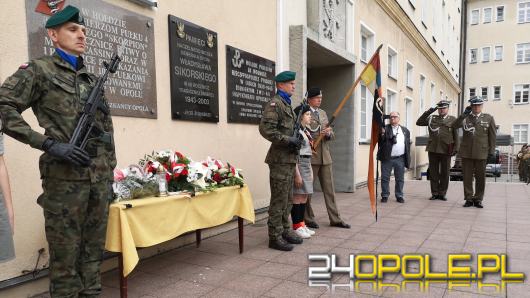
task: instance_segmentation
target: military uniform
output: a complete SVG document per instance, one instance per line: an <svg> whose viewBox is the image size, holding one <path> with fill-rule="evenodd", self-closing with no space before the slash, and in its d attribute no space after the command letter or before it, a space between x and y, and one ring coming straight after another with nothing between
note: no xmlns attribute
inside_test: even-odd
<svg viewBox="0 0 530 298"><path fill-rule="evenodd" d="M517 155L518 167L519 177L520 181L526 182L527 180L528 175L526 163L527 157L528 155L530 158L530 150L529 150L527 145L524 145L521 149L519 153Z"/></svg>
<svg viewBox="0 0 530 298"><path fill-rule="evenodd" d="M487 158L489 154L495 154L496 132L496 126L493 116L482 112L478 115L462 113L456 120L451 127L456 128L463 127L463 136L459 154L462 158L462 164L464 191L464 197L468 206L472 203L481 205L484 196ZM473 104L482 104L482 98L475 98L470 101ZM475 179L475 191L473 191L473 175Z"/></svg>
<svg viewBox="0 0 530 298"><path fill-rule="evenodd" d="M283 241L280 239L285 238L287 233L292 232L289 220L292 204L292 189L294 180L295 168L298 159L297 152L289 147L289 138L293 135L296 118L295 114L291 105L287 102L277 93L265 106L263 111L259 129L260 134L266 139L272 143L266 156L265 161L269 166L270 174L270 184L271 198L268 212L269 216L268 221L268 231L270 242L269 246L275 241ZM291 76L284 77L280 74L274 79L278 82L285 82L281 79L290 79L294 80L294 73L290 72ZM301 242L301 238L297 237L297 240L291 243Z"/></svg>
<svg viewBox="0 0 530 298"><path fill-rule="evenodd" d="M451 127L451 124L457 119L453 116L449 115L442 116L438 115L430 115L438 108L449 108L449 102L441 101L437 106L430 109L423 113L415 124L419 126L428 126L429 138L426 151L428 151L430 183L432 199L437 199L446 200L445 196L448 188L451 157L459 150L459 143L458 130Z"/></svg>
<svg viewBox="0 0 530 298"><path fill-rule="evenodd" d="M106 100L97 115L95 124L100 130L101 134L90 139L86 147L91 159L91 164L87 167L78 166L47 153L41 155L39 165L43 191L37 201L44 211L46 237L49 245L50 259L50 293L52 297L96 297L101 292L100 271L104 247L109 202L112 198L113 169L116 165L116 160L113 139L113 126ZM49 138L62 143L68 143L76 126L81 111L97 78L88 72L79 59L77 69L56 54L33 60L23 65L11 76L7 78L0 89L0 112L3 124L3 132L12 137L37 149L43 149L43 145ZM28 108L32 109L40 125L44 130L44 134L34 131L22 118L21 113Z"/></svg>

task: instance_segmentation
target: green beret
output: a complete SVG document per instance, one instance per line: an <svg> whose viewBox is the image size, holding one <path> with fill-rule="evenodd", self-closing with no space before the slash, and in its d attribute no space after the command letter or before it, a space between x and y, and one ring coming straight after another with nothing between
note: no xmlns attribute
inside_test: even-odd
<svg viewBox="0 0 530 298"><path fill-rule="evenodd" d="M296 73L292 71L284 71L275 76L274 81L279 82L286 82L295 80Z"/></svg>
<svg viewBox="0 0 530 298"><path fill-rule="evenodd" d="M70 22L76 23L84 26L84 18L80 13L79 9L73 6L69 5L62 10L56 13L49 18L45 24L45 28L51 28L56 27L65 23Z"/></svg>

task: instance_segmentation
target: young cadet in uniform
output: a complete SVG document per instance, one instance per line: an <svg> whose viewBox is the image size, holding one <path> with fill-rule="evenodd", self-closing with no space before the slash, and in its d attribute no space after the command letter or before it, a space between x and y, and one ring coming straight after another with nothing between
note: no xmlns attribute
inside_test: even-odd
<svg viewBox="0 0 530 298"><path fill-rule="evenodd" d="M456 118L448 114L450 102L442 100L435 106L423 113L417 121L415 125L422 126L428 126L429 134L429 138L427 147L429 162L429 169L431 193L432 195L430 200L440 200L447 201L446 194L448 187L451 156L457 153L459 146L459 141L458 130L451 127ZM430 115L438 109L438 115Z"/></svg>
<svg viewBox="0 0 530 298"><path fill-rule="evenodd" d="M259 127L260 134L271 143L265 162L269 165L270 175L270 188L271 194L268 223L269 243L269 248L285 251L293 250L292 244L299 244L303 241L291 228L289 221L289 216L292 206L292 189L294 180L295 168L298 158L299 151L302 141L293 135L296 117L291 104L291 97L295 89L295 72L285 71L278 74L275 78L277 92L265 106Z"/></svg>
<svg viewBox="0 0 530 298"><path fill-rule="evenodd" d="M85 52L86 42L85 28L83 18L78 9L72 6L67 6L61 11L50 17L46 23L47 32L55 47L55 53L50 56L45 56L21 65L17 71L5 81L0 90L0 110L4 133L18 140L44 152L39 161L43 190L37 201L44 211L46 238L49 244L50 258L50 297L97 297L101 292L100 269L103 254L109 202L112 196L113 169L116 163L113 139L113 125L106 100L96 116L95 125L102 131L87 142L86 151L68 143L77 124L79 115L96 81L96 77L88 72L80 55ZM32 109L40 126L44 128L44 134L34 131L20 114L28 108Z"/></svg>
<svg viewBox="0 0 530 298"><path fill-rule="evenodd" d="M460 149L460 155L462 158L462 165L465 203L463 207L469 207L474 206L478 208L483 208L482 202L484 194L487 158L495 153L496 135L496 127L494 119L490 114L482 113L483 99L475 96L469 100L470 104L460 116L452 124L453 129L463 127L463 137ZM475 192L473 192L473 175L475 178Z"/></svg>

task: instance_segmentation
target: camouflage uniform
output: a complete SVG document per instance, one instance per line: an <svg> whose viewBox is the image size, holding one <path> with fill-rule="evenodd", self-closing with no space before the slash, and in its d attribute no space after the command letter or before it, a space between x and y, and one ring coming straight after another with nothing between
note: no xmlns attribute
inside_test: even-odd
<svg viewBox="0 0 530 298"><path fill-rule="evenodd" d="M283 231L290 229L289 216L292 205L292 190L295 168L297 161L297 154L289 150L287 139L293 134L296 117L291 105L287 104L279 95L276 95L265 105L259 129L261 135L272 143L266 157L265 162L269 165L270 173L270 184L271 196L269 210L268 228L270 239L276 239L281 238Z"/></svg>
<svg viewBox="0 0 530 298"><path fill-rule="evenodd" d="M50 292L53 297L87 297L96 296L101 292L100 269L104 247L109 202L112 197L111 183L113 179L112 171L116 164L113 137L113 127L108 105L105 99L102 110L97 113L96 126L105 133L105 139L100 135L90 139L85 150L91 155L91 165L87 167L80 167L45 153L40 157L39 165L43 188L43 193L37 201L44 211L46 236L50 252ZM64 143L68 143L87 98L96 81L96 77L88 72L82 64L77 71L56 53L52 56L48 56L33 60L27 64L23 64L15 74L6 79L0 90L0 114L2 118L4 133L37 149L41 149L44 142L48 137ZM44 135L32 129L22 118L21 113L28 108L32 109L40 125L45 130Z"/></svg>
<svg viewBox="0 0 530 298"><path fill-rule="evenodd" d="M530 154L530 150L525 146L523 146L520 151L517 155L518 167L519 177L520 181L526 182L528 174L526 170L526 161L525 156Z"/></svg>

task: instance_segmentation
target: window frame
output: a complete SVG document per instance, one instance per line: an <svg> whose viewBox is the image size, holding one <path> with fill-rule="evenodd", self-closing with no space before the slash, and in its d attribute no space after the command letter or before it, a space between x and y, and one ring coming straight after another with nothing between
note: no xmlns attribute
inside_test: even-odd
<svg viewBox="0 0 530 298"><path fill-rule="evenodd" d="M493 19L493 7L484 7L482 10L483 17L482 20L482 24L485 24L492 23ZM489 21L486 20L486 10L490 10L490 16Z"/></svg>
<svg viewBox="0 0 530 298"><path fill-rule="evenodd" d="M359 51L360 49L359 57L361 62L365 64L367 64L370 58L373 54L375 50L375 40L376 34L374 30L373 30L367 25L362 21L360 21L360 46ZM367 42L366 57L363 59L362 51L363 53L362 44L362 40L363 36L369 37L367 38Z"/></svg>
<svg viewBox="0 0 530 298"><path fill-rule="evenodd" d="M505 20L505 5L499 5L495 7L495 21L497 22L501 22ZM502 7L502 19L499 19L498 10L500 8Z"/></svg>
<svg viewBox="0 0 530 298"><path fill-rule="evenodd" d="M526 43L521 43L515 44L515 64L526 64L530 63L530 54L527 56L529 56L529 60L527 61L525 61L526 51L530 52L530 42L524 42ZM525 48L527 49L523 48L522 59L524 59L520 62L516 59L518 59L518 47L520 46L527 47Z"/></svg>
<svg viewBox="0 0 530 298"><path fill-rule="evenodd" d="M517 20L517 24L521 24L528 23L530 22L530 1L518 1L517 4L517 14L516 16ZM519 17L520 17L520 4L524 4L523 3L527 5L528 6L524 8L525 12L523 16L523 20L521 21Z"/></svg>
<svg viewBox="0 0 530 298"><path fill-rule="evenodd" d="M398 64L399 66L398 59L398 53L396 49L394 48L389 44L387 47L387 64L388 77L393 78L391 79L397 80L398 78ZM394 53L393 58L394 56L395 62L392 68L393 68L394 72L392 75L390 72L390 60L388 59L390 56L390 50Z"/></svg>
<svg viewBox="0 0 530 298"><path fill-rule="evenodd" d="M489 87L485 86L487 87L480 87L481 97L484 101L488 101L489 93ZM484 97L484 91L486 91L486 95Z"/></svg>
<svg viewBox="0 0 530 298"><path fill-rule="evenodd" d="M478 63L478 48L470 48L469 51L469 64L474 64ZM473 57L472 52L475 51L475 58L476 59L472 60L472 55Z"/></svg>
<svg viewBox="0 0 530 298"><path fill-rule="evenodd" d="M495 101L500 101L502 97L502 86L498 85L494 85L496 86L492 86L492 100ZM497 88L499 88L499 95L497 98L496 95L495 88L499 87Z"/></svg>
<svg viewBox="0 0 530 298"><path fill-rule="evenodd" d="M414 63L413 65L410 61L406 60L406 64L405 79L405 84L408 89L413 90L414 86L413 85L414 67ZM410 76L409 75L409 66L411 66L410 69L411 69Z"/></svg>
<svg viewBox="0 0 530 298"><path fill-rule="evenodd" d="M528 123L513 123L512 126L512 136L514 136L514 144L525 144L529 142L530 134L530 124ZM524 142L519 138L519 140L517 140L515 133L515 128L516 124L518 126L526 126L526 139ZM524 132L520 129L518 131L519 133L519 137L520 137L522 132Z"/></svg>
<svg viewBox="0 0 530 298"><path fill-rule="evenodd" d="M469 99L470 99L475 96L477 95L477 88L475 87L469 87L468 92ZM473 95L471 94L471 90L473 90Z"/></svg>
<svg viewBox="0 0 530 298"><path fill-rule="evenodd" d="M371 137L370 131L371 125L372 116L371 111L370 99L373 99L373 95L365 84L361 81L361 86L359 89L359 97L361 109L360 114L360 122L359 129L360 127L359 136L359 142L367 142ZM363 111L365 114L365 118L366 122L363 128L362 115ZM365 89L365 93L364 106L363 105L363 88ZM363 139L363 137L363 131L365 135Z"/></svg>
<svg viewBox="0 0 530 298"><path fill-rule="evenodd" d="M386 98L387 100L385 102L385 114L390 114L390 112L399 110L397 108L399 107L395 106L392 106L397 104L397 96L398 92L395 90L391 88L386 88ZM394 97L393 96L394 100L391 100L391 97L389 96L389 92L393 93ZM390 106L390 109L387 110L387 104L391 105Z"/></svg>
<svg viewBox="0 0 530 298"><path fill-rule="evenodd" d="M513 87L513 97L512 101L513 105L522 105L529 104L530 100L530 83L520 83L518 84L514 84ZM521 95L521 102L516 102L516 93L519 91L515 89L519 86L522 86ZM528 92L527 101L525 102L523 102L523 97L525 89L524 88L525 84L526 85L528 86L527 91Z"/></svg>
<svg viewBox="0 0 530 298"><path fill-rule="evenodd" d="M486 46L481 48L482 51L481 60L482 63L489 63L491 59L491 46ZM487 51L488 55L488 59L486 61L484 56L486 52L485 49L489 49Z"/></svg>
<svg viewBox="0 0 530 298"><path fill-rule="evenodd" d="M410 128L414 127L413 126L413 100L410 96L406 96L404 97L405 109L405 127ZM407 107L410 102L410 114L407 108ZM412 135L413 130L411 129L410 130Z"/></svg>
<svg viewBox="0 0 530 298"><path fill-rule="evenodd" d="M478 25L480 22L480 9L473 9L472 11L471 9L470 16L470 25ZM477 14L477 18L476 22L473 22L473 13L476 12Z"/></svg>
<svg viewBox="0 0 530 298"><path fill-rule="evenodd" d="M494 48L494 55L495 53L494 61L502 61L503 59L504 49L503 45L495 45ZM497 48L500 48L501 50L501 52L500 59L497 59Z"/></svg>

